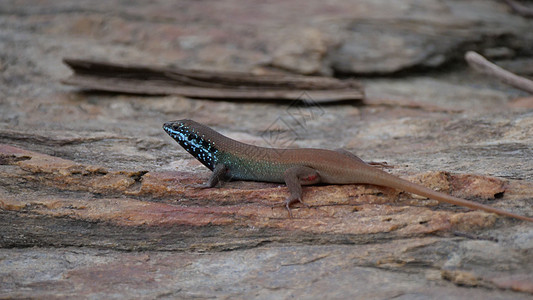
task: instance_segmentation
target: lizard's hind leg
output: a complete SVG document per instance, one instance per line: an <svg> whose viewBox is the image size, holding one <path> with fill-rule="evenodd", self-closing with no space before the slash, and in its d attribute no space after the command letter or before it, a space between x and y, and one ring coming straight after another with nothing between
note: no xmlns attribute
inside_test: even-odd
<svg viewBox="0 0 533 300"><path fill-rule="evenodd" d="M290 205L296 202L299 202L308 207L302 200L302 185L308 185L315 184L320 182L320 176L316 170L308 167L301 166L297 166L287 169L284 174L284 180L289 190L290 194L285 203L285 205L289 213L289 217L292 217L292 213L290 207Z"/></svg>

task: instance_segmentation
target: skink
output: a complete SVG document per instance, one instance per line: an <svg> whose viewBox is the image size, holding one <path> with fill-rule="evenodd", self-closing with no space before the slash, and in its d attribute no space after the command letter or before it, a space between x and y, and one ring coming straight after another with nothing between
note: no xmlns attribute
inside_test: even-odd
<svg viewBox="0 0 533 300"><path fill-rule="evenodd" d="M188 152L213 172L207 183L207 187L214 187L219 181L236 180L245 180L280 183L286 183L290 194L285 203L291 217L290 204L302 201L302 185L310 185L319 183L330 184L368 184L389 187L419 195L443 202L498 214L532 222L533 218L519 215L506 211L438 192L392 175L366 163L355 155L343 149L336 150L312 149L281 149L260 147L239 142L229 138L204 125L191 120L180 120L164 123L163 129Z"/></svg>

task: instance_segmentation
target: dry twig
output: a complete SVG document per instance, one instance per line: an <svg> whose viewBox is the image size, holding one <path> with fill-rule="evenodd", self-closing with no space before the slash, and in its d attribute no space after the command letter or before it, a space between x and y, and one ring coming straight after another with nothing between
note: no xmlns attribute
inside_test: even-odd
<svg viewBox="0 0 533 300"><path fill-rule="evenodd" d="M503 82L509 85L527 92L533 94L533 81L523 77L519 76L500 67L490 62L478 53L472 51L466 52L465 58L469 65L475 69L481 72L497 78Z"/></svg>
<svg viewBox="0 0 533 300"><path fill-rule="evenodd" d="M533 18L533 9L523 5L513 0L504 0L509 7L516 13L524 17Z"/></svg>

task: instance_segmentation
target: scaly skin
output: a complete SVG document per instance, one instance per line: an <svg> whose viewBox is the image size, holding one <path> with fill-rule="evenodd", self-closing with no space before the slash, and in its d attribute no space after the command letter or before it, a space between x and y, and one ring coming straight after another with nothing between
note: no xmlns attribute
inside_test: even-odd
<svg viewBox="0 0 533 300"><path fill-rule="evenodd" d="M366 163L354 155L342 149L335 151L320 149L284 149L259 147L242 143L226 137L206 126L191 120L181 120L165 123L163 129L187 151L213 172L207 186L214 187L220 180L246 180L281 183L285 182L291 194L286 201L286 206L291 216L290 205L295 202L301 202L302 189L300 185L307 185L320 183L333 184L368 184L389 187L419 195L443 202L494 213L527 221L533 222L533 218L523 216L435 191L389 174Z"/></svg>

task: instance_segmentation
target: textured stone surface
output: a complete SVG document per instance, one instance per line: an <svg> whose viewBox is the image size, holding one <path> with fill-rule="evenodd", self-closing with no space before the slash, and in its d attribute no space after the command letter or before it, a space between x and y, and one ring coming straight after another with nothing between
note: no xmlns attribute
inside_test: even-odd
<svg viewBox="0 0 533 300"><path fill-rule="evenodd" d="M528 28L531 28L531 21L522 18L509 15L503 6L495 1L413 1L400 4L404 6L402 11L385 11L383 16L373 16L366 19L357 17L352 21L348 21L340 26L345 37L337 48L330 53L331 66L335 71L345 73L392 73L417 68L434 68L462 58L465 51L469 49L476 49L498 59L519 52L530 56L533 43L533 35Z"/></svg>
<svg viewBox="0 0 533 300"><path fill-rule="evenodd" d="M209 125L237 140L264 146L346 148L369 161L385 161L394 167L389 172L437 190L529 216L533 215L533 98L459 66L418 74L419 67L447 65L468 45L509 63L517 54L530 61L530 21L510 14L501 1L273 1L175 1L141 2L60 0L56 1L0 1L0 289L0 298L293 298L364 299L373 298L530 299L533 292L533 226L519 221L452 206L389 189L363 185L304 187L304 198L311 208L295 206L293 220L281 205L288 193L284 185L252 182L231 182L211 190L202 187L210 172L181 149L161 129L163 122L187 117ZM269 72L268 65L307 74L343 72L382 73L410 70L409 77L363 78L368 96L364 103L302 107L271 103L194 100L181 97L145 97L82 92L59 83L70 71L60 62L64 56L103 59L117 62Z"/></svg>
<svg viewBox="0 0 533 300"><path fill-rule="evenodd" d="M476 279L478 288L455 287L447 275L441 275L437 269L447 262L448 249L437 246L445 244L458 246L451 254L455 257L472 247L468 243L452 239L444 242L435 238L397 240L386 247L382 245L261 247L255 249L217 253L141 252L121 252L106 250L68 248L55 250L16 249L12 250L0 249L0 273L4 295L19 298L35 295L30 291L39 289L43 297L60 296L58 298L81 297L186 298L259 298L263 299L280 298L318 298L343 299L347 297L355 299L382 298L431 298L441 296L458 299L483 297L490 299L529 299L531 295L496 289L494 283L486 279L490 275L464 271L462 276L455 272L454 278L469 276ZM525 277L529 275L523 274L509 280L518 287L520 276ZM496 243L490 242L491 250L502 249ZM6 273L13 265L17 266L17 272ZM119 289L120 293L109 295L106 291ZM458 260L469 258L461 256Z"/></svg>

